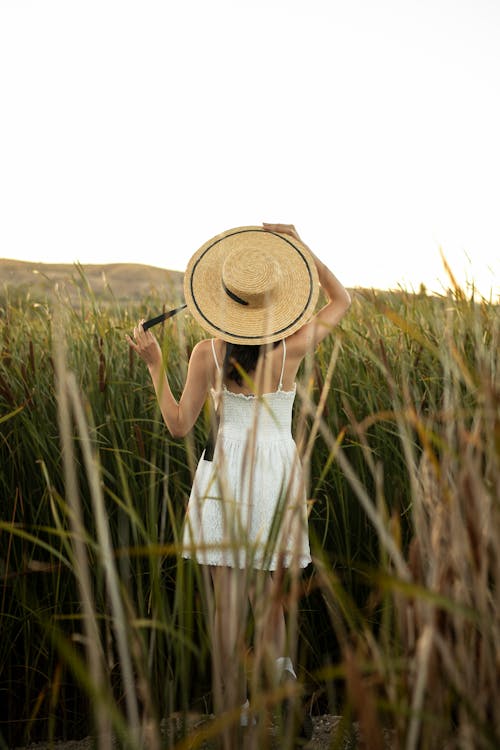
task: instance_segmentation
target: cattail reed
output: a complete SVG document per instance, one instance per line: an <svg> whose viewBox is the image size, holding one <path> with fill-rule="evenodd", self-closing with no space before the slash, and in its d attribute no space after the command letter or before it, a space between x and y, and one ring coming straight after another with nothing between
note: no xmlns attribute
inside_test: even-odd
<svg viewBox="0 0 500 750"><path fill-rule="evenodd" d="M99 336L98 343L99 362L98 369L98 378L99 392L102 393L105 391L106 385L106 361L104 352L103 347L103 338Z"/></svg>

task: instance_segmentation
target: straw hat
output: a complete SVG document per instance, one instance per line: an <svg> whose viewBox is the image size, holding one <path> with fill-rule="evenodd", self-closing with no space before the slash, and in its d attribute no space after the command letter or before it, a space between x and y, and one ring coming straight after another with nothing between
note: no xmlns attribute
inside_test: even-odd
<svg viewBox="0 0 500 750"><path fill-rule="evenodd" d="M190 259L184 277L185 300L190 311L201 326L212 335L237 344L256 344L269 343L287 337L299 329L313 314L319 291L317 270L311 253L301 242L286 235L271 232L257 226L248 226L228 230L206 242Z"/></svg>

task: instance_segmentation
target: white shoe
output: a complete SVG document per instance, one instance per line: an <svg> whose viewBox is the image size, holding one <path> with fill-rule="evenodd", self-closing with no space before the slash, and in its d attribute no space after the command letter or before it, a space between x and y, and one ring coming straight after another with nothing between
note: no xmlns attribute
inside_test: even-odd
<svg viewBox="0 0 500 750"><path fill-rule="evenodd" d="M290 657L280 657L275 660L276 670L276 675L279 682L288 679L292 678L297 680L297 676L294 669Z"/></svg>
<svg viewBox="0 0 500 750"><path fill-rule="evenodd" d="M248 727L250 723L250 714L249 710L250 706L248 698L242 705L240 711L240 727ZM254 726L256 725L257 721L255 716L251 716L251 725Z"/></svg>

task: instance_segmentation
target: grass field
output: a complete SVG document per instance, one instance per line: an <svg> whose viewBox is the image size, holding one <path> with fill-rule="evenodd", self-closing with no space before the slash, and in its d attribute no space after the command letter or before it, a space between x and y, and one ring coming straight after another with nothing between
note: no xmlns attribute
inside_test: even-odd
<svg viewBox="0 0 500 750"><path fill-rule="evenodd" d="M301 371L294 427L310 482L310 528L314 562L300 577L288 581L288 617L306 704L311 712L328 711L359 722L374 749L383 746L382 729L391 728L398 748L497 748L500 744L500 441L499 308L454 289L442 297L357 290L348 317ZM205 412L188 440L172 440L164 429L145 367L128 350L124 338L137 319L162 311L166 292L151 287L140 302L122 300L109 286L96 293L83 271L76 269L73 290L61 289L46 301L26 287L5 289L0 309L0 583L0 676L1 746L10 747L36 739L75 738L96 732L100 749L106 747L110 726L123 747L161 747L160 720L180 712L212 710L211 661L205 611L211 605L201 571L180 557L178 541L192 474L206 437L210 416ZM201 333L185 313L158 331L173 389L180 393L188 354ZM263 714L279 697L255 686L254 703ZM226 743L232 716L222 716L210 729ZM251 672L256 656L253 652L240 655ZM252 748L263 744L258 727L249 741ZM293 747L291 733L285 727L281 747ZM188 738L170 742L185 748Z"/></svg>

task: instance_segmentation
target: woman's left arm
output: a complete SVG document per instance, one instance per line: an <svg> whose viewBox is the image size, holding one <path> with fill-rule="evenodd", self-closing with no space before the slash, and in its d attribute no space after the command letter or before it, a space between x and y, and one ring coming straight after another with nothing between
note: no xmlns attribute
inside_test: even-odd
<svg viewBox="0 0 500 750"><path fill-rule="evenodd" d="M191 429L200 413L210 384L211 370L211 361L207 355L208 350L205 341L201 341L194 347L189 361L187 378L179 403L173 396L163 364L161 349L155 336L149 331L143 331L142 322L134 330L134 340L127 336L129 344L146 363L153 383L162 415L166 425L172 436L176 438L184 437Z"/></svg>

